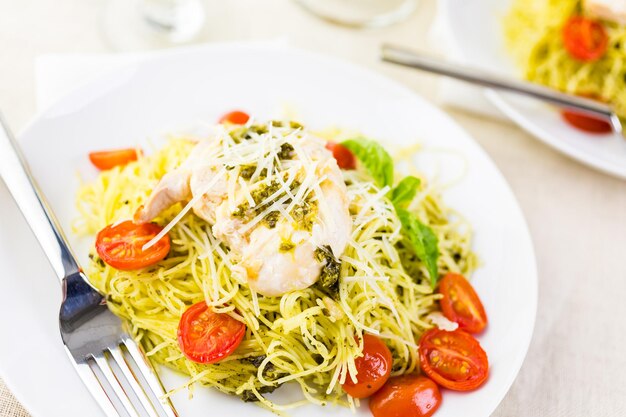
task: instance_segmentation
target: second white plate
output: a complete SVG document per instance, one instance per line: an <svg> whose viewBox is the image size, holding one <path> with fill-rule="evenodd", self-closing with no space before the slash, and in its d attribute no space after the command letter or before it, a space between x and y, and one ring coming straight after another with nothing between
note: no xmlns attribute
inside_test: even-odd
<svg viewBox="0 0 626 417"><path fill-rule="evenodd" d="M568 125L561 117L557 110L539 101L497 92L490 92L486 95L504 113L521 127L546 144L580 162L603 172L626 179L626 140L616 135L599 135L587 134ZM519 76L519 72L513 65L506 51L504 43L502 21L510 6L512 0L477 0L460 2L455 0L441 0L440 4L443 21L449 32L453 54L466 64L513 77Z"/></svg>

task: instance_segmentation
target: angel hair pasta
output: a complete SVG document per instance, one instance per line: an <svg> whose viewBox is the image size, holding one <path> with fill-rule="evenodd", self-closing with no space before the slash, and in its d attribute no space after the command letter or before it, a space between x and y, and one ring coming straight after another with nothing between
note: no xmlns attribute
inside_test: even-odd
<svg viewBox="0 0 626 417"><path fill-rule="evenodd" d="M355 371L355 358L361 354L360 337L365 332L379 335L391 349L393 360L392 375L412 372L418 365L416 341L425 330L433 326L427 315L437 309L438 294L434 293L427 267L403 239L401 222L387 194L389 187L380 188L364 169L342 171L347 193L352 224L346 249L340 257L338 284L332 291L317 284L277 296L266 296L254 291L235 273L236 263L230 248L213 235L211 225L190 210L169 231L171 250L167 257L152 267L130 271L117 270L106 264L92 251L88 272L93 284L107 296L108 305L114 313L127 320L132 333L152 360L189 376L188 386L199 384L209 386L278 412L306 403L354 405L354 400L342 391L341 386ZM111 223L130 218L145 201L163 176L182 164L195 146L194 139L179 137L170 140L159 150L134 162L100 173L96 179L82 185L76 195L79 214L74 230L81 235L92 235ZM182 315L189 306L203 300L217 312L225 313L246 324L245 337L233 354L214 364L195 363L183 356L177 338L177 328ZM471 250L471 229L461 218L445 206L436 188L426 184L422 178L422 185L407 209L435 234L439 256L435 265L438 275L450 271L467 274L476 267L476 257ZM265 395L287 383L298 384L303 400L283 405ZM154 221L165 226L181 212L184 203L178 203L160 213ZM262 139L252 135L249 143Z"/></svg>

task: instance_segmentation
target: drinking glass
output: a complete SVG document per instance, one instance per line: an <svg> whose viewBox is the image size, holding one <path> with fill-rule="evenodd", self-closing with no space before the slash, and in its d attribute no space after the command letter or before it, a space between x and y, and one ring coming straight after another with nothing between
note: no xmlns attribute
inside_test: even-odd
<svg viewBox="0 0 626 417"><path fill-rule="evenodd" d="M294 0L300 5L308 11L321 18L328 21L339 25L356 28L382 27L391 25L405 19L410 16L417 6L418 0Z"/></svg>
<svg viewBox="0 0 626 417"><path fill-rule="evenodd" d="M199 40L204 30L206 19L206 11L202 0L108 0L103 17L103 32L106 40L113 49L124 51L140 50L161 48L189 43Z"/></svg>

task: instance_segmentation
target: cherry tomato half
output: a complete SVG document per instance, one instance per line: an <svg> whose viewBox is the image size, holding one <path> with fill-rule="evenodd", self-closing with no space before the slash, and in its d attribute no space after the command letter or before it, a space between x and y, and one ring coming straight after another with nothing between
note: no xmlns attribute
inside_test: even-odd
<svg viewBox="0 0 626 417"><path fill-rule="evenodd" d="M132 148L124 149L93 152L89 153L89 158L93 165L102 170L107 170L117 166L121 166L138 159L139 150Z"/></svg>
<svg viewBox="0 0 626 417"><path fill-rule="evenodd" d="M572 57L578 60L586 62L596 61L604 55L607 49L608 41L608 36L601 22L581 16L573 16L565 23L562 33L563 41L565 48Z"/></svg>
<svg viewBox="0 0 626 417"><path fill-rule="evenodd" d="M419 355L422 370L437 383L446 388L459 391L467 391L475 389L484 383L488 376L488 360L486 354L476 339L469 334L459 329L451 332L435 328L428 331L422 335L419 344Z"/></svg>
<svg viewBox="0 0 626 417"><path fill-rule="evenodd" d="M442 398L440 391L436 383L426 377L415 374L391 377L385 385L370 398L369 405L371 411L374 417L428 417L432 416L441 404Z"/></svg>
<svg viewBox="0 0 626 417"><path fill-rule="evenodd" d="M326 144L326 148L332 152L333 156L336 160L339 167L346 170L351 170L356 168L356 159L353 153L347 148L341 144L330 141Z"/></svg>
<svg viewBox="0 0 626 417"><path fill-rule="evenodd" d="M604 120L569 110L562 110L562 117L572 126L588 133L598 133L596 134L608 133L612 131L612 127L610 123Z"/></svg>
<svg viewBox="0 0 626 417"><path fill-rule="evenodd" d="M242 111L236 110L225 114L219 119L219 123L224 123L229 122L227 123L242 125L247 123L250 117L247 113Z"/></svg>
<svg viewBox="0 0 626 417"><path fill-rule="evenodd" d="M346 381L342 386L345 392L355 398L367 398L383 386L390 376L392 365L392 357L389 349L382 340L375 336L367 334L363 334L363 356L357 358L355 361L356 368L358 372L356 376L358 382L355 383L348 377Z"/></svg>
<svg viewBox="0 0 626 417"><path fill-rule="evenodd" d="M439 291L444 297L439 301L443 313L445 317L454 322L458 323L459 328L471 333L477 333L483 331L487 324L487 317L483 306L477 294L467 279L459 274L448 273L440 282Z"/></svg>
<svg viewBox="0 0 626 417"><path fill-rule="evenodd" d="M240 344L245 334L246 325L224 313L217 313L210 309L205 302L201 301L188 308L181 317L178 328L178 342L181 350L186 357L194 362L208 364L217 362L231 354Z"/></svg>
<svg viewBox="0 0 626 417"><path fill-rule="evenodd" d="M154 264L165 258L169 252L170 248L170 240L168 235L163 236L158 242L146 250L142 250L142 247L158 234L164 228L152 223L136 224L131 221L125 221L116 225L110 225L101 230L98 234L96 240L96 248L97 252L103 261L114 268L122 270L131 270L143 268Z"/></svg>

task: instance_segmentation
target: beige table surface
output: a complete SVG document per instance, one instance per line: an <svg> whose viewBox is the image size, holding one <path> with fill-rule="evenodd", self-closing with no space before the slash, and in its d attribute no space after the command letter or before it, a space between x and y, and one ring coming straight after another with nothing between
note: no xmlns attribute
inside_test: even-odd
<svg viewBox="0 0 626 417"><path fill-rule="evenodd" d="M479 143L493 159L512 187L526 216L536 249L539 272L539 304L535 332L527 358L517 380L493 416L626 416L626 217L626 182L595 172L547 148L515 126L446 109ZM377 59L377 46L383 39L430 50L425 37L435 12L435 0L423 0L417 13L408 21L387 29L367 31L352 31L328 25L304 13L288 0L211 0L210 40L269 39L284 35L294 45L341 57L374 69L405 84L435 103L437 78L382 64ZM0 107L15 130L21 129L35 114L34 58L45 53L81 53L110 52L99 31L100 17L105 0L0 0ZM0 416L27 416L5 387L0 380ZM0 344L8 339L0 335Z"/></svg>

